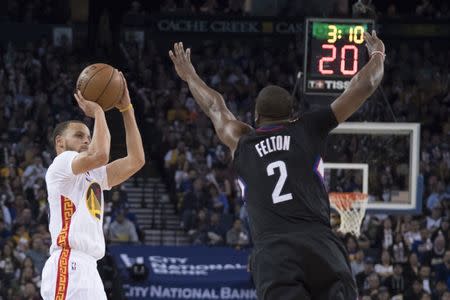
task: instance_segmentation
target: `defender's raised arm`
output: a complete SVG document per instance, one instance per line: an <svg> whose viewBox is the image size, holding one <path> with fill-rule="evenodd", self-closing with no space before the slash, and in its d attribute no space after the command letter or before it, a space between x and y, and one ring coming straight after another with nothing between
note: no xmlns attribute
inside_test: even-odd
<svg viewBox="0 0 450 300"><path fill-rule="evenodd" d="M250 126L237 120L233 114L229 111L221 94L207 86L205 82L198 76L191 62L190 53L190 49L184 50L182 42L174 44L174 49L169 51L169 55L175 67L177 73L181 79L188 83L189 88L193 96L197 103L206 115L211 119L220 140L234 152L240 137L244 134L251 130Z"/></svg>
<svg viewBox="0 0 450 300"><path fill-rule="evenodd" d="M369 62L353 77L348 88L330 105L335 115L338 122L341 123L350 117L366 100L376 90L382 79L384 72L385 47L382 41L377 36L374 30L371 35L365 31L364 37L370 58Z"/></svg>

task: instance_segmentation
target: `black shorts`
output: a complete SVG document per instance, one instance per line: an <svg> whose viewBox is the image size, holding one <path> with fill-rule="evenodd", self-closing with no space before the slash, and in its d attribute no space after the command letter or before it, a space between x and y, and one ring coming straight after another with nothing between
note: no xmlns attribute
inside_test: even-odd
<svg viewBox="0 0 450 300"><path fill-rule="evenodd" d="M322 225L314 224L307 224L305 232L294 232L271 235L256 243L251 258L251 269L259 300L309 300L352 300L357 299L357 289L348 261L347 254L342 242L338 239L330 229Z"/></svg>

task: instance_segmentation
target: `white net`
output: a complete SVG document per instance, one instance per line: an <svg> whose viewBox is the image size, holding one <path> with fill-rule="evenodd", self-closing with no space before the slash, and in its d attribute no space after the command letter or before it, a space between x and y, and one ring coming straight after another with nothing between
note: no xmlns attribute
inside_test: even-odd
<svg viewBox="0 0 450 300"><path fill-rule="evenodd" d="M360 233L360 229L362 221L365 215L368 199L368 195L360 193L329 193L330 202L331 206L339 213L341 221L339 230L343 233L350 233L359 238Z"/></svg>

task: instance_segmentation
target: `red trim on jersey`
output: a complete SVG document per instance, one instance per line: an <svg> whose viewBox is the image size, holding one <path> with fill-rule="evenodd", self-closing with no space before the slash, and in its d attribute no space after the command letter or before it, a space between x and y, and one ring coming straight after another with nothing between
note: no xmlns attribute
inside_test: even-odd
<svg viewBox="0 0 450 300"><path fill-rule="evenodd" d="M69 198L62 196L61 197L61 209L62 227L57 239L57 245L61 247L62 248L70 248L69 241L69 232L70 228L71 218L74 213L76 209L73 203Z"/></svg>
<svg viewBox="0 0 450 300"><path fill-rule="evenodd" d="M58 262L57 278L55 294L55 300L66 300L68 282L69 280L68 268L71 249L69 248L63 248L61 251Z"/></svg>
<svg viewBox="0 0 450 300"><path fill-rule="evenodd" d="M70 199L66 197L61 195L61 209L62 227L57 239L57 245L61 247L61 251L58 262L57 278L55 294L55 300L63 300L66 298L68 281L69 279L68 269L70 253L71 251L69 243L69 234L71 219L76 209L74 204Z"/></svg>

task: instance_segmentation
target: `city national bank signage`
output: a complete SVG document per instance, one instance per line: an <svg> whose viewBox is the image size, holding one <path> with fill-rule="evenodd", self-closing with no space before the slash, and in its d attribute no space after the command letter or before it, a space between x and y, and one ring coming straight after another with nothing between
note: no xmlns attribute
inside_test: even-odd
<svg viewBox="0 0 450 300"><path fill-rule="evenodd" d="M199 299L257 299L250 274L246 271L249 252L245 250L237 251L231 248L219 247L188 247L112 246L108 249L113 255L120 271L126 298L131 299ZM142 281L136 282L131 278L130 268L137 262L143 262L149 271L148 277Z"/></svg>

